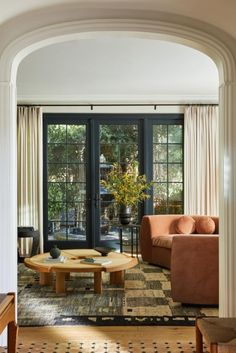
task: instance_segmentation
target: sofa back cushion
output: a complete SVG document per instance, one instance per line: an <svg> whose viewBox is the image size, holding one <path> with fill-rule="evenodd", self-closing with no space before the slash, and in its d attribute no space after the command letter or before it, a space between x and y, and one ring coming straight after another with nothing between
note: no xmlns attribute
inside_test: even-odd
<svg viewBox="0 0 236 353"><path fill-rule="evenodd" d="M180 234L189 234L194 233L195 229L195 220L190 216L184 215L177 220L176 225L176 232Z"/></svg>
<svg viewBox="0 0 236 353"><path fill-rule="evenodd" d="M203 217L199 217L196 221L196 233L201 234L213 234L215 230L215 223L211 217L205 216Z"/></svg>
<svg viewBox="0 0 236 353"><path fill-rule="evenodd" d="M219 234L219 217L209 216L198 216L194 215L196 216L191 216L195 219L196 223L196 228L195 233L200 234ZM202 228L202 224L203 226L203 230ZM201 231L204 230L204 232ZM204 224L205 222L205 225L203 225ZM209 219L210 217L210 221ZM214 221L214 225L213 223ZM200 223L200 227L199 225ZM207 228L209 229L206 229Z"/></svg>
<svg viewBox="0 0 236 353"><path fill-rule="evenodd" d="M182 215L170 214L166 215L156 215L144 216L143 219L143 224L147 226L145 228L148 226L151 238L154 237L161 235L176 234L176 223Z"/></svg>
<svg viewBox="0 0 236 353"><path fill-rule="evenodd" d="M144 216L142 222L141 233L148 233L151 239L152 238L161 235L176 234L176 225L178 221L183 215L175 214L170 214L166 215L154 215ZM211 217L213 220L215 224L215 229L214 234L218 234L219 232L219 228L218 224L219 222L219 218L217 217ZM205 216L201 216L194 215L190 216L196 221L199 217L200 218Z"/></svg>

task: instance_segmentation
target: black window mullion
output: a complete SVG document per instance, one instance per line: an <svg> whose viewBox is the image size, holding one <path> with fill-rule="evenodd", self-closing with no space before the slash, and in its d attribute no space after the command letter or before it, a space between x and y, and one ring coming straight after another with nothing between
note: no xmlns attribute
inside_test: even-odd
<svg viewBox="0 0 236 353"><path fill-rule="evenodd" d="M152 120L151 120L147 118L142 121L142 123L140 129L139 151L140 153L140 165L141 163L140 170L141 174L145 174L147 178L148 182L149 181L153 180L153 125ZM144 203L143 210L142 214L153 214L153 193L154 192L150 191L151 197Z"/></svg>
<svg viewBox="0 0 236 353"><path fill-rule="evenodd" d="M93 247L95 246L95 241L94 237L99 237L96 233L97 230L99 226L100 220L98 220L98 210L93 206L95 206L95 202L96 194L97 193L99 192L98 187L98 176L96 172L96 165L98 169L98 162L96 152L97 151L96 146L98 146L99 136L99 128L94 119L90 119L89 127L90 127L89 131L89 135L90 155L89 161L90 167L89 165L90 177L90 199L91 205L90 210L90 218L91 220L90 225L90 229L89 229L92 235L93 236L89 238L90 246Z"/></svg>
<svg viewBox="0 0 236 353"><path fill-rule="evenodd" d="M167 126L167 202L166 206L167 210L167 213L169 213L169 123Z"/></svg>
<svg viewBox="0 0 236 353"><path fill-rule="evenodd" d="M68 227L68 198L67 200L68 195L67 191L68 179L68 138L67 129L68 125L66 125L66 163L67 167L66 170L67 168L66 175L66 190L65 195L66 193L65 197L66 203L66 241L68 241L69 234L67 233L69 232Z"/></svg>

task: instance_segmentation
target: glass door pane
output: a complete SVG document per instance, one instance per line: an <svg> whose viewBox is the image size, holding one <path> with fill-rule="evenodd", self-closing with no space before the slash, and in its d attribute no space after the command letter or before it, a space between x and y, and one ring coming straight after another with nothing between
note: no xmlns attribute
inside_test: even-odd
<svg viewBox="0 0 236 353"><path fill-rule="evenodd" d="M47 135L47 194L48 204L47 220L48 228L48 241L67 242L85 242L87 239L87 220L86 203L87 197L86 192L87 188L86 181L87 177L86 172L87 168L86 135L86 124L79 125L65 124L48 124Z"/></svg>
<svg viewBox="0 0 236 353"><path fill-rule="evenodd" d="M99 129L99 175L100 181L106 179L107 174L111 171L113 164L118 163L124 171L131 161L138 161L138 124L100 124ZM117 225L119 221L118 217L119 209L118 205L114 202L113 197L101 184L99 188L100 192L100 217L99 215L100 227L99 242L103 242L103 244L112 245L112 243L118 243L119 235ZM133 209L133 223L137 218L137 209ZM128 228L126 232L129 232Z"/></svg>
<svg viewBox="0 0 236 353"><path fill-rule="evenodd" d="M183 124L155 124L153 127L153 179L154 183L153 188L153 206L154 214L179 214L183 213Z"/></svg>

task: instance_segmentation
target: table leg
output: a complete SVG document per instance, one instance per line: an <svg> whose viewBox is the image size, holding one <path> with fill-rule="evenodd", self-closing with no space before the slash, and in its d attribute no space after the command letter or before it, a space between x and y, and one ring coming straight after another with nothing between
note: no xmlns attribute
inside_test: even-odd
<svg viewBox="0 0 236 353"><path fill-rule="evenodd" d="M56 272L56 292L57 294L61 293L65 293L66 291L65 278L66 280L66 273L64 272Z"/></svg>
<svg viewBox="0 0 236 353"><path fill-rule="evenodd" d="M70 272L68 272L67 274L66 272L65 278L68 282L70 279Z"/></svg>
<svg viewBox="0 0 236 353"><path fill-rule="evenodd" d="M202 334L198 327L197 320L196 321L195 331L196 333L196 353L203 353L203 339Z"/></svg>
<svg viewBox="0 0 236 353"><path fill-rule="evenodd" d="M134 230L132 226L131 231L131 255L133 258L133 254L134 240Z"/></svg>
<svg viewBox="0 0 236 353"><path fill-rule="evenodd" d="M110 284L121 285L125 284L124 283L124 271L118 271L114 272L111 272L110 275Z"/></svg>
<svg viewBox="0 0 236 353"><path fill-rule="evenodd" d="M123 251L123 238L122 229L120 226L119 230L119 234L120 246L120 253L124 252Z"/></svg>
<svg viewBox="0 0 236 353"><path fill-rule="evenodd" d="M18 328L15 322L13 321L8 324L8 353L16 353L17 345Z"/></svg>
<svg viewBox="0 0 236 353"><path fill-rule="evenodd" d="M210 346L210 353L218 353L218 344L216 343L211 343Z"/></svg>
<svg viewBox="0 0 236 353"><path fill-rule="evenodd" d="M139 260L139 229L140 228L136 227L136 256Z"/></svg>
<svg viewBox="0 0 236 353"><path fill-rule="evenodd" d="M94 272L94 292L98 294L101 294L102 290L102 273L101 271L99 272Z"/></svg>
<svg viewBox="0 0 236 353"><path fill-rule="evenodd" d="M40 285L51 285L52 283L52 274L47 272L48 273L44 272L40 272L40 277L39 281Z"/></svg>

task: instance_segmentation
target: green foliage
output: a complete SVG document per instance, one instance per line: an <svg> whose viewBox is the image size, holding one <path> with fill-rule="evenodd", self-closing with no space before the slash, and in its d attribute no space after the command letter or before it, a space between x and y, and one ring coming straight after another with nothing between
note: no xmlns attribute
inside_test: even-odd
<svg viewBox="0 0 236 353"><path fill-rule="evenodd" d="M101 185L105 187L107 190L113 194L115 200L119 205L134 206L139 202L146 200L151 196L146 193L150 188L153 182L147 182L145 175L138 175L138 162L131 162L127 167L125 172L118 163L114 163L111 171L107 175L107 179L101 181Z"/></svg>
<svg viewBox="0 0 236 353"><path fill-rule="evenodd" d="M83 201L81 193L83 186L79 186L85 183L85 165L79 164L85 162L85 158L86 126L83 124L79 125L61 124L49 124L48 129L48 209L48 219L61 219L62 215L66 213L65 202L68 202L68 213L72 208L76 214L77 210L77 202Z"/></svg>
<svg viewBox="0 0 236 353"><path fill-rule="evenodd" d="M173 201L167 205L167 202L168 201L159 199L154 202L154 214L181 214L183 213L183 209L182 202L180 201Z"/></svg>
<svg viewBox="0 0 236 353"><path fill-rule="evenodd" d="M61 202L65 201L64 200L65 195L64 186L63 184L54 183L50 183L48 186L48 219L60 219L61 208Z"/></svg>
<svg viewBox="0 0 236 353"><path fill-rule="evenodd" d="M106 126L105 124L100 126L100 141L101 143L112 144L128 144L133 143L137 141L138 134L136 125L111 125L107 124Z"/></svg>
<svg viewBox="0 0 236 353"><path fill-rule="evenodd" d="M165 183L154 183L154 194L153 198L154 202L154 213L157 214L179 214L183 213L182 194L183 192L181 183L169 183L168 192L167 194L167 184Z"/></svg>
<svg viewBox="0 0 236 353"><path fill-rule="evenodd" d="M100 126L100 151L105 157L107 162L111 163L120 162L126 162L129 160L133 160L137 158L138 150L138 136L137 125L107 125L105 124Z"/></svg>

